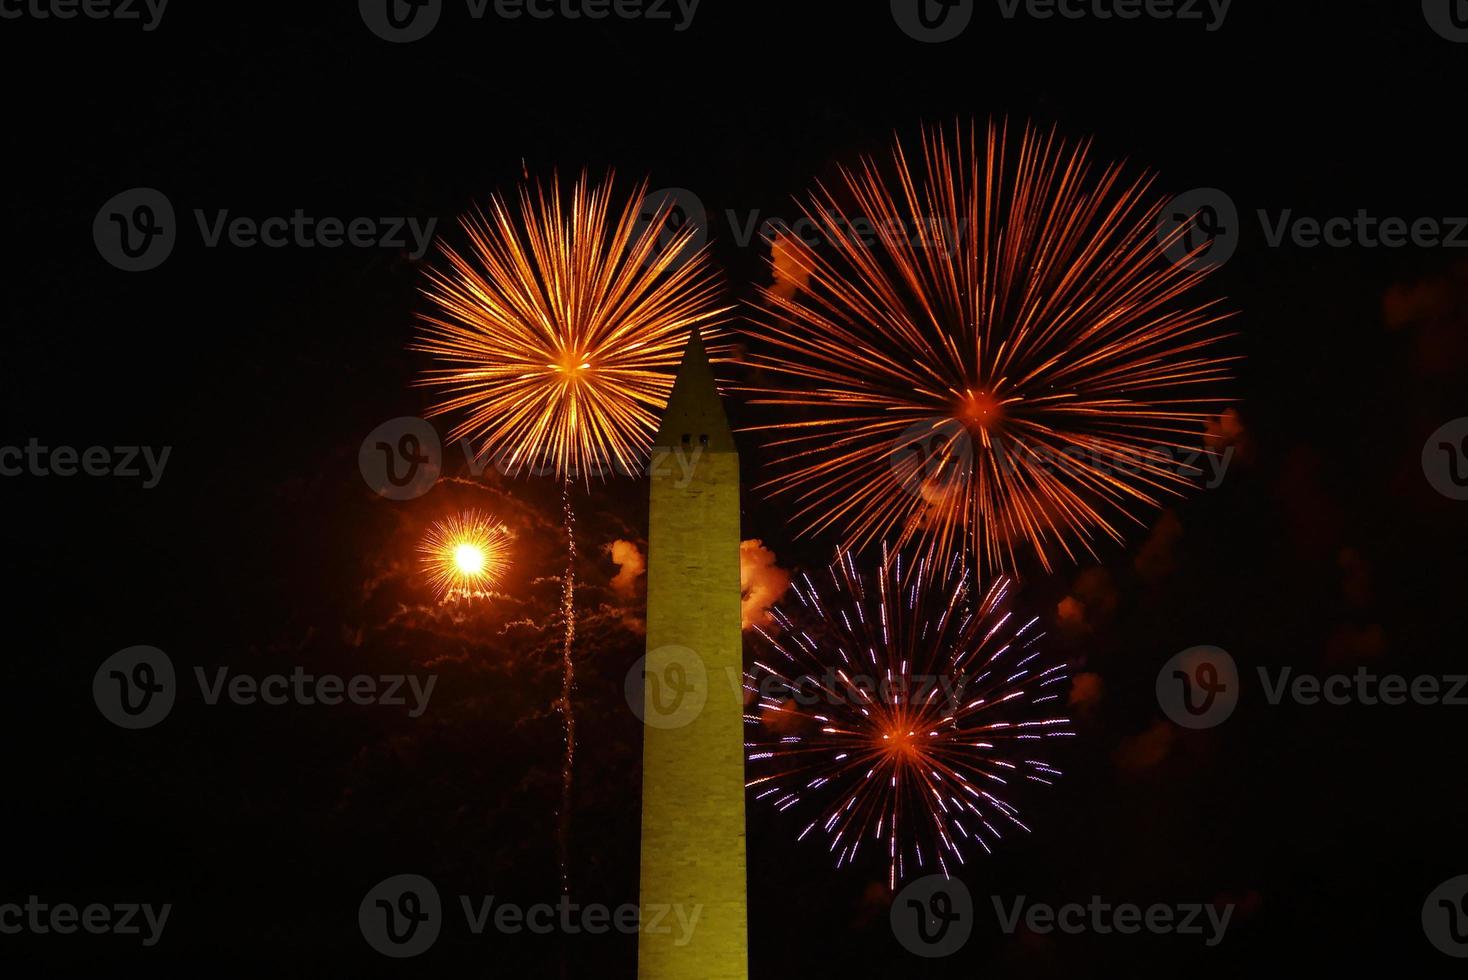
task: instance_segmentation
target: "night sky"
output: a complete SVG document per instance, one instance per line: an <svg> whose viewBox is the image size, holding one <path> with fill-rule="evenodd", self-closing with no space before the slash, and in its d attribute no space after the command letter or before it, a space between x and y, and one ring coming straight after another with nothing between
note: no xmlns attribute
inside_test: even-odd
<svg viewBox="0 0 1468 980"><path fill-rule="evenodd" d="M425 413L433 395L410 385L429 360L410 350L423 263L408 247L207 247L193 213L451 221L523 176L594 174L692 190L711 214L710 249L734 303L770 281L767 244L738 242L728 220L795 216L794 196L926 124L1007 116L1094 141L1095 155L1155 170L1165 193L1217 187L1239 210L1237 251L1205 287L1236 311L1233 464L1220 485L1138 514L1125 543L1050 572L1025 564L1018 599L1080 675L1070 707L1078 735L1055 756L1066 776L1025 800L1031 829L961 872L979 907L973 938L950 958L918 960L893 939L882 862L837 870L796 818L749 803L751 977L1216 977L1352 968L1427 977L1462 973L1424 934L1423 904L1438 885L1468 872L1461 705L1269 704L1256 671L1449 677L1466 672L1468 504L1438 492L1423 471L1423 443L1468 411L1468 227L1453 247L1270 244L1280 217L1451 219L1468 214L1458 98L1468 80L1468 45L1438 36L1417 3L1234 2L1217 31L1200 21L1007 18L983 2L958 40L925 44L904 34L886 4L702 1L686 31L660 20L474 19L452 0L429 38L395 45L372 35L354 5L175 3L158 22L0 18L7 171L0 446L171 447L161 479L23 474L2 478L9 649L3 661L6 858L0 862L0 902L173 904L161 941L146 949L138 936L0 934L7 976L96 975L116 965L160 975L635 976L636 937L470 934L456 896L555 902L561 494L554 479L472 478L455 452L431 493L400 503L371 492L358 469L358 446L382 422ZM619 574L613 542L646 550L647 480L620 479L579 491L578 754L572 863L574 898L614 906L637 901L641 726L621 690L642 651L643 579ZM494 510L516 531L515 564L497 599L456 610L434 605L414 552L428 525L463 506ZM1044 902L1233 903L1226 938L1001 933L988 896ZM291 673L436 675L430 707L205 704L192 673ZM414 960L387 960L363 942L356 907L374 883L406 871L434 880L451 917L434 949ZM173 713L154 728L127 732L105 719L92 698L92 676L114 652L142 643L166 651L183 681ZM1237 711L1220 727L1190 732L1166 720L1154 688L1163 663L1199 644L1227 649L1244 677ZM178 245L157 269L121 272L100 255L92 225L105 201L133 187L158 188L178 212ZM750 491L768 465L758 438L743 435L744 530L791 573L822 566L836 539L799 536L785 506ZM764 419L731 390L725 404L736 428Z"/></svg>

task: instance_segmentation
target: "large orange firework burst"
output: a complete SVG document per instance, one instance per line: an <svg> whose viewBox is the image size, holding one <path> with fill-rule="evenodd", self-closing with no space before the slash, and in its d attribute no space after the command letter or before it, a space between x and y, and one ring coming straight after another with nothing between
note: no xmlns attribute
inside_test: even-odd
<svg viewBox="0 0 1468 980"><path fill-rule="evenodd" d="M486 595L501 581L508 567L508 546L512 536L506 527L483 513L469 509L433 524L420 547L421 565L441 601L472 598Z"/></svg>
<svg viewBox="0 0 1468 980"><path fill-rule="evenodd" d="M834 528L852 548L882 539L916 546L938 568L952 555L978 553L985 567L1012 571L1026 542L1048 571L1059 555L1094 554L1098 536L1121 540L1117 522L1195 483L1198 472L1185 461L1202 448L1204 423L1222 407L1215 385L1230 376L1219 343L1227 335L1216 302L1189 299L1208 273L1166 261L1157 230L1165 199L1153 194L1153 176L1125 177L1121 165L1094 166L1087 144L1073 145L1027 128L1014 140L1004 125L991 124L981 137L974 126L924 132L917 164L898 143L887 170L871 159L842 174L834 190L821 185L803 211L819 234L778 239L781 284L763 289L750 336L763 344L749 359L772 378L749 388L753 402L793 409L791 416L760 427L775 453L776 475L762 486L794 500L796 520L810 533Z"/></svg>
<svg viewBox="0 0 1468 980"><path fill-rule="evenodd" d="M746 742L754 795L783 811L813 808L798 836L823 835L838 868L875 851L887 865L889 888L909 875L935 869L947 875L970 851L990 851L1006 833L1030 830L1020 817L1017 795L1033 784L1049 785L1061 772L1042 757L1050 740L1074 735L1063 712L1068 674L1065 664L1047 660L1036 618L1021 619L1008 608L1011 580L997 577L981 597L971 596L974 574L955 557L945 568L906 567L897 556L863 575L849 552L842 552L825 573L798 576L791 586L799 607L771 610L778 632L758 627L752 669L745 681L757 698L745 720L751 731Z"/></svg>
<svg viewBox="0 0 1468 980"><path fill-rule="evenodd" d="M444 397L429 413L464 412L449 438L467 437L478 444L478 453L512 474L549 471L562 476L637 472L669 393L681 352L694 325L711 325L724 311L714 303L718 289L703 252L689 253L694 230L688 223L674 229L669 205L643 215L641 189L618 211L613 211L612 179L594 188L584 173L566 200L556 179L549 186L521 186L516 210L498 195L490 200L487 213L476 212L459 221L468 242L467 253L440 242L448 268L428 271L424 292L436 310L424 316L415 349L431 353L439 363L418 383L443 390Z"/></svg>

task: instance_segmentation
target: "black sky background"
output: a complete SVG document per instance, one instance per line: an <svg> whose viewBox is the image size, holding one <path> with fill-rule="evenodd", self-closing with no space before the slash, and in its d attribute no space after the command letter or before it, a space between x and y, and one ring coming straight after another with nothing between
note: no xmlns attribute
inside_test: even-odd
<svg viewBox="0 0 1468 980"><path fill-rule="evenodd" d="M1249 451L1218 489L1193 495L1090 563L1028 578L1022 598L1104 693L1083 709L1059 786L1027 801L1034 835L965 870L971 890L1044 901L1241 902L1222 946L1179 937L1003 936L991 926L948 961L917 961L891 938L879 868L832 872L821 845L796 845L793 821L749 807L752 976L1216 976L1349 967L1445 977L1458 968L1425 941L1418 915L1429 891L1468 869L1461 753L1464 707L1280 707L1247 696L1224 727L1195 734L1169 728L1152 692L1161 663L1192 644L1223 646L1243 669L1462 673L1468 511L1431 490L1418 462L1427 434L1468 411L1468 265L1457 250L1267 247L1254 211L1440 218L1468 213L1460 132L1468 47L1436 36L1415 3L1235 3L1221 31L1179 22L1007 22L985 4L961 40L925 46L897 29L885 4L703 1L689 31L649 22L471 22L455 4L430 39L391 46L366 31L353 5L174 4L154 33L120 22L0 20L7 166L1 444L173 446L163 482L20 477L1 481L10 642L3 664L7 857L0 865L0 900L174 902L162 944L146 951L123 937L0 937L7 975L92 975L116 963L169 975L540 975L554 972L563 938L472 936L453 926L425 957L397 964L369 950L356 927L357 901L386 875L425 873L445 896L491 894L523 904L555 899L556 660L559 497L551 482L444 483L422 499L398 505L372 495L356 469L357 445L380 422L425 410L411 338L420 266L394 249L203 248L191 209L254 215L451 217L529 173L604 171L695 191L712 214L792 216L791 196L923 123L1007 115L1095 138L1096 154L1156 169L1166 190L1221 187L1246 215L1238 252L1209 285L1239 311L1239 408ZM646 483L624 480L582 495L582 675L574 869L580 901L636 901L640 728L620 696L623 676L642 650L604 546L645 537ZM437 672L439 689L423 719L384 708L207 707L187 695L157 729L124 733L96 712L90 680L103 658L134 643L160 646L181 670ZM465 504L511 512L522 534L506 599L462 618L432 611L411 570L412 548L427 523ZM185 222L178 247L160 269L128 275L102 261L90 232L101 203L135 185L162 189ZM833 542L797 539L781 508L746 492L744 537L762 539L791 570L818 565ZM572 975L634 976L634 937L579 937L565 946ZM740 247L717 222L711 248L737 300L767 279L761 247ZM1087 627L1060 622L1061 601L1089 595ZM760 448L742 444L747 482L760 478Z"/></svg>

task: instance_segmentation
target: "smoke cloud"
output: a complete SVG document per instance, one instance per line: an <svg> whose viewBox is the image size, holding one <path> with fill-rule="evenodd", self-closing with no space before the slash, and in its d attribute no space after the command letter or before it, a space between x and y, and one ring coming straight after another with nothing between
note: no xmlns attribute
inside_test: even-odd
<svg viewBox="0 0 1468 980"><path fill-rule="evenodd" d="M610 581L609 585L615 593L623 598L634 598L637 591L637 581L646 571L646 557L635 542L619 539L612 542L609 548L612 561L619 566L619 571Z"/></svg>
<svg viewBox="0 0 1468 980"><path fill-rule="evenodd" d="M755 625L769 625L772 621L768 609L783 596L790 583L790 573L778 566L774 553L765 547L760 539L743 540L740 547L742 604L742 626L746 630Z"/></svg>

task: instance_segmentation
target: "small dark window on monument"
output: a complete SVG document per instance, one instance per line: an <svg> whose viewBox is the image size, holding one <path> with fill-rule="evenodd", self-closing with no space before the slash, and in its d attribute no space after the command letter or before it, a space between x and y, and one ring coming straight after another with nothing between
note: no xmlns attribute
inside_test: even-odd
<svg viewBox="0 0 1468 980"><path fill-rule="evenodd" d="M682 445L687 446L691 445L691 435L687 433L683 433L681 437L681 441Z"/></svg>
<svg viewBox="0 0 1468 980"><path fill-rule="evenodd" d="M707 434L700 434L699 438L701 447L707 447L709 443L709 438Z"/></svg>

